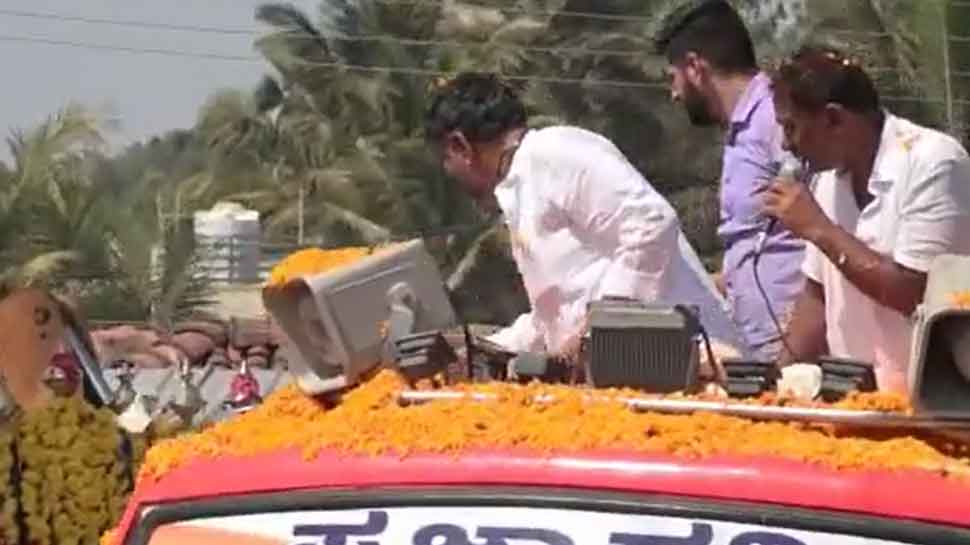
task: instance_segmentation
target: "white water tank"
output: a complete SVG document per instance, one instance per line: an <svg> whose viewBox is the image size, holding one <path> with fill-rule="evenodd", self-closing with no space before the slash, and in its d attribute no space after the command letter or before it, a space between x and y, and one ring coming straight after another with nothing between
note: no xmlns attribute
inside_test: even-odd
<svg viewBox="0 0 970 545"><path fill-rule="evenodd" d="M210 210L194 212L194 233L201 266L214 282L241 282L246 283L258 281L261 256L261 229L258 211L247 209L238 203L230 202L219 202Z"/></svg>

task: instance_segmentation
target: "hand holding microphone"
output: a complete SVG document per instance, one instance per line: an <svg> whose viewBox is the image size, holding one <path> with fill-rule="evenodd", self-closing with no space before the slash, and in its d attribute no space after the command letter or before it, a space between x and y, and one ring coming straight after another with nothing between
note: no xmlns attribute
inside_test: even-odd
<svg viewBox="0 0 970 545"><path fill-rule="evenodd" d="M793 156L790 155L785 157L780 166L778 174L773 184L779 181L788 179L792 180L799 181L803 178L803 163ZM756 254L760 255L768 236L774 229L778 220L776 216L771 216L764 230L759 235L756 244Z"/></svg>
<svg viewBox="0 0 970 545"><path fill-rule="evenodd" d="M764 213L771 217L764 235L773 229L776 222L780 221L787 229L800 238L811 240L814 233L829 220L815 200L805 179L805 171L800 161L793 158L783 164L778 177L772 182L763 195ZM762 238L759 248L764 243Z"/></svg>
<svg viewBox="0 0 970 545"><path fill-rule="evenodd" d="M812 195L806 180L806 173L802 162L790 156L782 163L778 176L763 193L764 214L770 217L765 230L761 232L756 244L753 267L754 280L775 327L779 338L789 354L795 353L787 343L785 329L774 310L771 299L762 285L758 268L765 241L768 235L779 221L798 237L805 238L808 231L816 228L827 219Z"/></svg>

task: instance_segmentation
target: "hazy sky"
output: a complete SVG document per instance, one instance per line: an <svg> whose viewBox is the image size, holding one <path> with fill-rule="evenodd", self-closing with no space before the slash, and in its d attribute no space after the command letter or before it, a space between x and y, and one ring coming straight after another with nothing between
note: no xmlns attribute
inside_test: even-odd
<svg viewBox="0 0 970 545"><path fill-rule="evenodd" d="M15 16L8 12L17 11L39 14L237 29L259 29L253 18L254 8L266 0L0 0L0 58L7 69L0 102L0 132L6 133L11 127L28 127L73 100L101 109L117 112L121 126L112 142L127 142L174 128L192 126L197 109L211 92L223 87L249 87L255 85L267 67L261 63L89 49L80 47L13 41L12 37L75 42L140 49L163 49L222 55L255 57L251 35L202 32L149 30L143 28ZM289 0L317 19L318 0Z"/></svg>

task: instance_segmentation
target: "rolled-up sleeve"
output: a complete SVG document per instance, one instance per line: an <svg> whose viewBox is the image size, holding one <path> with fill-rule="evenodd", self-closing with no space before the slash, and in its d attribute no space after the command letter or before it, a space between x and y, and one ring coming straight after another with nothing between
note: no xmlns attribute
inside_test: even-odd
<svg viewBox="0 0 970 545"><path fill-rule="evenodd" d="M970 162L966 156L962 155L937 162L925 169L925 174L912 180L900 204L899 225L892 258L901 265L920 272L927 272L934 258L943 253L970 254Z"/></svg>
<svg viewBox="0 0 970 545"><path fill-rule="evenodd" d="M574 226L586 235L589 240L610 252L610 262L602 277L595 297L613 296L634 297L645 300L656 300L666 294L668 271L679 250L678 244L679 224L675 210L660 194L656 192L629 162L618 151L614 153L601 152L593 159L588 161L563 205Z"/></svg>

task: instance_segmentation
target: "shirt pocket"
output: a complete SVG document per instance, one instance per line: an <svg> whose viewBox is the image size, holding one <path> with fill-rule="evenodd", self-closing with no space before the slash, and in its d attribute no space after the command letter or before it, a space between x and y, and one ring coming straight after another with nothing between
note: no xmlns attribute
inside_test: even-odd
<svg viewBox="0 0 970 545"><path fill-rule="evenodd" d="M869 247L882 254L892 254L899 227L899 213L895 200L889 191L877 195L860 215L855 230L857 238Z"/></svg>

